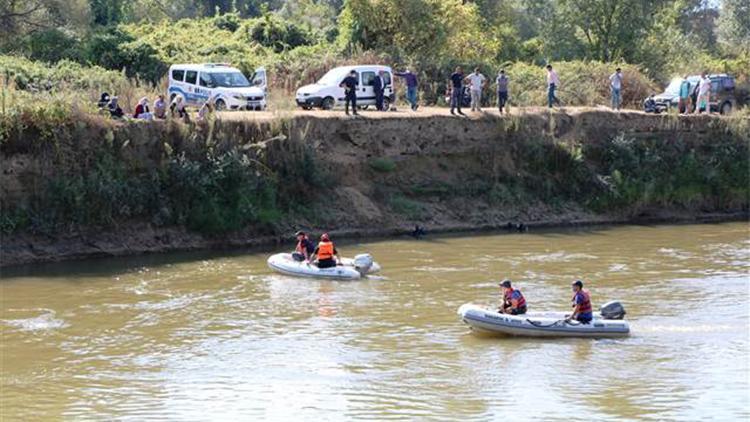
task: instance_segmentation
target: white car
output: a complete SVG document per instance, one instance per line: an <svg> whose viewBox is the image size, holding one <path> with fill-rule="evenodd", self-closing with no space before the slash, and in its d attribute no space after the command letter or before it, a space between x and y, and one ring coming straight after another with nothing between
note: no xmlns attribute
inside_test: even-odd
<svg viewBox="0 0 750 422"><path fill-rule="evenodd" d="M264 110L266 106L266 93L267 89L266 74L264 68L257 68L250 82L240 70L225 64L205 63L207 64L180 64L170 66L168 74L169 79L168 92L170 102L179 95L187 105L200 106L209 99L213 99L217 110Z"/></svg>
<svg viewBox="0 0 750 422"><path fill-rule="evenodd" d="M345 99L345 90L339 86L344 78L353 70L357 71L358 82L357 91L357 106L365 108L375 104L375 96L373 88L373 80L381 69L384 73L385 88L383 104L385 111L389 108L391 103L395 100L392 69L388 66L374 65L355 65L338 67L330 70L314 84L306 85L297 90L296 99L297 105L307 110L317 107L328 110L338 106L343 106Z"/></svg>

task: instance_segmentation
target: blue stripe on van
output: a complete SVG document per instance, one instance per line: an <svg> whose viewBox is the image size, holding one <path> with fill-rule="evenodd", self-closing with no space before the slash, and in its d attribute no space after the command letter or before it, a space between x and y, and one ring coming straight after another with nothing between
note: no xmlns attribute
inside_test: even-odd
<svg viewBox="0 0 750 422"><path fill-rule="evenodd" d="M168 91L170 95L171 93L179 93L185 100L189 104L197 104L205 102L209 97L208 95L197 94L193 93L188 93L184 91L178 87L170 87Z"/></svg>

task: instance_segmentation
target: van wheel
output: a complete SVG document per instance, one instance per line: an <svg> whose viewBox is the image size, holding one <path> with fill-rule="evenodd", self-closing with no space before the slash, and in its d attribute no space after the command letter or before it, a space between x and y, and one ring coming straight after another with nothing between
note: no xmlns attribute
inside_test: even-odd
<svg viewBox="0 0 750 422"><path fill-rule="evenodd" d="M390 99L388 98L384 98L382 108L383 106L383 111L388 111L390 108Z"/></svg>
<svg viewBox="0 0 750 422"><path fill-rule="evenodd" d="M215 101L215 107L217 111L222 111L226 110L227 107L225 102L221 99L219 99Z"/></svg>
<svg viewBox="0 0 750 422"><path fill-rule="evenodd" d="M730 102L726 102L724 103L723 103L720 110L720 114L725 115L730 114L732 111L732 105Z"/></svg>
<svg viewBox="0 0 750 422"><path fill-rule="evenodd" d="M322 110L332 110L334 106L334 99L331 97L327 97L322 101L321 106Z"/></svg>

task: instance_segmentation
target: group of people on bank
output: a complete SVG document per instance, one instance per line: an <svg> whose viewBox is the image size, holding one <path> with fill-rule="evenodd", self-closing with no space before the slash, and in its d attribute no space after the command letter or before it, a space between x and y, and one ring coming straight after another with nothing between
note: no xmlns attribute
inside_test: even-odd
<svg viewBox="0 0 750 422"><path fill-rule="evenodd" d="M475 68L473 72L468 75L464 74L462 69L459 65L450 77L449 87L447 91L452 115L458 114L463 115L461 108L465 102L464 98L466 89L468 87L471 111L481 112L482 91L486 88L488 79L480 72L479 68ZM500 113L507 112L507 105L509 97L509 78L504 69L501 69L495 79L497 106ZM548 107L560 106L561 102L555 93L561 86L560 79L557 73L549 63L546 67L547 74L546 78L547 102ZM611 107L615 110L620 110L622 103L623 73L619 66L613 74L609 76L609 81L611 96Z"/></svg>
<svg viewBox="0 0 750 422"><path fill-rule="evenodd" d="M582 281L577 280L571 284L573 292L572 305L573 309L572 313L566 317L569 320L574 320L586 324L590 323L593 318L593 310L590 293L583 286ZM502 303L498 310L501 313L513 315L522 315L527 313L527 306L526 299L520 291L512 286L512 282L506 279L499 284L502 290Z"/></svg>
<svg viewBox="0 0 750 422"><path fill-rule="evenodd" d="M131 116L127 116L120 105L118 96L111 96L108 92L103 92L98 100L97 105L100 112L109 114L110 118L121 119L127 117L138 120L163 120L169 117L174 118L178 118L187 124L190 120L190 116L186 108L186 105L182 97L176 96L168 106L163 95L159 94L150 106L149 97L142 97L138 102ZM199 121L207 118L214 110L213 100L209 99L199 108L197 116Z"/></svg>

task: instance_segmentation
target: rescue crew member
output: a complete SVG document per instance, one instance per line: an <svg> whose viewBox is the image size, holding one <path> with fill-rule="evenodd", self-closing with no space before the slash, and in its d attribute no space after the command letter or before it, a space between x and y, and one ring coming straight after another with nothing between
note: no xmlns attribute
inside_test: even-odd
<svg viewBox="0 0 750 422"><path fill-rule="evenodd" d="M295 252L293 252L292 256L295 261L301 262L303 261L310 262L310 258L316 248L314 244L303 231L297 231L295 234L297 241Z"/></svg>
<svg viewBox="0 0 750 422"><path fill-rule="evenodd" d="M591 322L593 318L593 311L589 292L583 288L583 283L579 280L577 280L571 285L574 292L573 301L573 314L567 319L573 319L585 324Z"/></svg>
<svg viewBox="0 0 750 422"><path fill-rule="evenodd" d="M351 103L352 113L354 115L358 115L357 111L356 96L356 91L358 83L358 76L356 70L351 70L348 76L344 78L339 87L345 88L345 111L346 115L349 115L349 106Z"/></svg>
<svg viewBox="0 0 750 422"><path fill-rule="evenodd" d="M502 307L498 310L503 313L514 315L521 315L527 313L527 308L525 298L519 290L513 288L510 280L507 279L498 285L503 289L503 302Z"/></svg>
<svg viewBox="0 0 750 422"><path fill-rule="evenodd" d="M317 257L318 261L317 264L319 268L326 268L335 267L340 259L337 251L333 243L330 239L328 234L324 233L321 237L318 245L313 253L313 257Z"/></svg>

